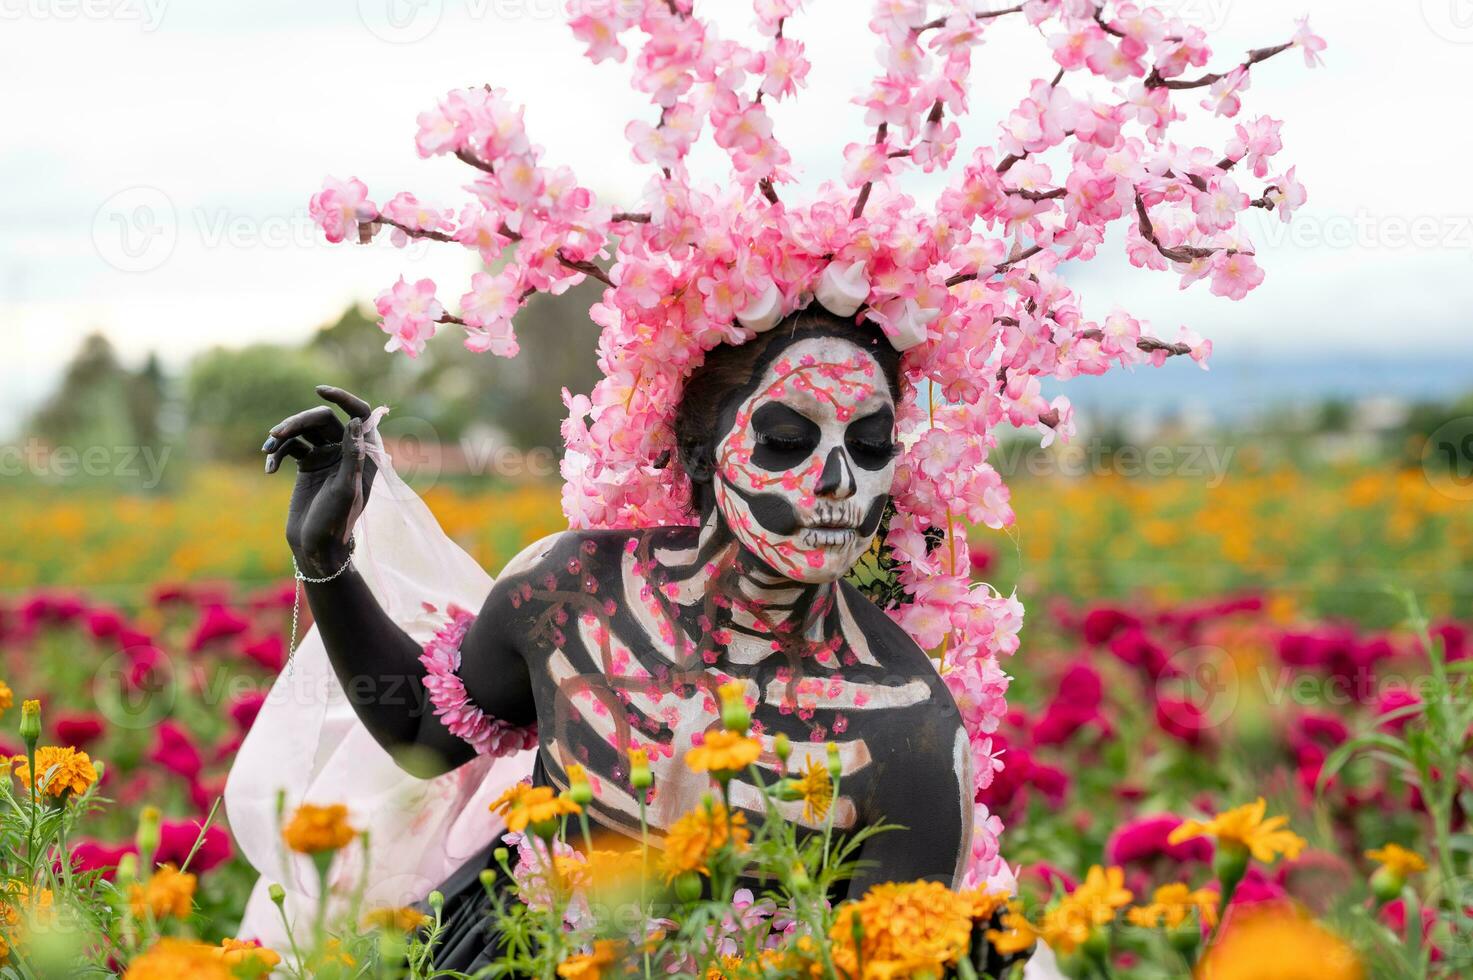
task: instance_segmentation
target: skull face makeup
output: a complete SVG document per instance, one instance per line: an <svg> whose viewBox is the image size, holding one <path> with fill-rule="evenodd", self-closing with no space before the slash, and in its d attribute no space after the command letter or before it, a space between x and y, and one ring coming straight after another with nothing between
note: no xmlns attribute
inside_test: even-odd
<svg viewBox="0 0 1473 980"><path fill-rule="evenodd" d="M852 342L838 337L814 337L794 343L766 368L753 391L736 407L734 421L716 448L715 496L720 513L739 541L758 558L784 577L807 583L833 582L846 574L871 545L887 504L895 469L895 405L883 372L874 357Z"/></svg>

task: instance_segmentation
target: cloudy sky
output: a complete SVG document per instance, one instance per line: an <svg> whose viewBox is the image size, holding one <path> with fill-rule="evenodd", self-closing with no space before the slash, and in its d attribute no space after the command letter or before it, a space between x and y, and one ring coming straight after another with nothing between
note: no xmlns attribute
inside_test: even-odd
<svg viewBox="0 0 1473 980"><path fill-rule="evenodd" d="M414 116L449 88L491 81L524 99L533 139L613 201L633 201L646 176L621 137L627 119L652 115L646 103L626 90L624 68L584 62L552 0L0 0L0 331L0 412L11 415L45 388L84 334L101 327L130 360L156 349L175 366L210 344L298 339L356 299L368 298L399 275L439 277L444 295L457 295L471 268L462 252L328 246L312 230L304 204L325 174L360 176L381 201L403 188L435 202L460 203L458 163L418 160L413 147ZM1413 350L1473 353L1473 185L1467 177L1473 138L1465 102L1473 65L1473 0L1297 0L1171 0L1165 5L1216 31L1219 69L1249 48L1288 38L1301 12L1330 43L1327 68L1309 71L1295 52L1256 68L1246 112L1287 118L1284 155L1310 189L1310 206L1289 230L1268 215L1254 226L1268 281L1245 302L1229 303L1198 289L1179 294L1173 277L1137 272L1115 259L1095 263L1076 277L1091 316L1121 303L1168 334L1185 322L1214 338L1221 355L1344 350L1389 356ZM811 182L837 174L842 145L861 135L861 110L847 102L872 73L873 48L860 0L810 0L789 31L809 43L814 69L807 94L776 112L779 132ZM1017 18L1006 18L976 57L973 136L986 136L1029 79L1053 73L1044 47ZM704 0L728 34L748 32L746 2ZM715 179L725 168L710 156L697 161ZM1203 141L1221 145L1226 128L1203 129Z"/></svg>

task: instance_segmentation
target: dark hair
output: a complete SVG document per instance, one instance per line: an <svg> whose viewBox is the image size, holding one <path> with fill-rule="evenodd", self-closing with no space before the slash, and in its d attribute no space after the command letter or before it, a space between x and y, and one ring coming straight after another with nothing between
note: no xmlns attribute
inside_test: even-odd
<svg viewBox="0 0 1473 980"><path fill-rule="evenodd" d="M711 350L687 379L676 411L674 428L677 458L692 483L691 509L703 517L714 503L715 448L730 426L737 406L752 392L769 365L787 348L802 340L826 336L842 337L871 354L880 366L895 401L901 401L900 356L879 326L867 320L856 324L853 318L840 317L816 305L789 315L774 328L741 345L722 344Z"/></svg>

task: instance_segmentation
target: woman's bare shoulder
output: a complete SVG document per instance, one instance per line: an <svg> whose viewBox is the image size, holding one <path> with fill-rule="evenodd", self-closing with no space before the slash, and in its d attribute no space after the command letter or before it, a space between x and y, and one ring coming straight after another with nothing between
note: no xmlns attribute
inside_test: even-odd
<svg viewBox="0 0 1473 980"><path fill-rule="evenodd" d="M684 546L695 533L695 529L675 526L660 526L648 528L624 529L568 529L548 535L528 545L507 563L498 576L498 580L512 579L566 565L569 559L578 558L584 561L614 558L623 554L633 545L638 546L648 542L656 547Z"/></svg>

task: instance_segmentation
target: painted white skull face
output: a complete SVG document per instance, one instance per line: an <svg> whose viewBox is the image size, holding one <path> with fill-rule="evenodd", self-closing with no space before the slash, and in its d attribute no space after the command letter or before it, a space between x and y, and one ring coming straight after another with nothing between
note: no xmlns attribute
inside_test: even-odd
<svg viewBox="0 0 1473 980"><path fill-rule="evenodd" d="M732 426L717 446L716 501L721 514L740 542L773 570L793 580L809 583L831 582L845 575L872 544L892 488L895 465L895 404L882 370L874 357L852 342L834 336L804 339L785 349L763 373L753 392L738 405Z"/></svg>

